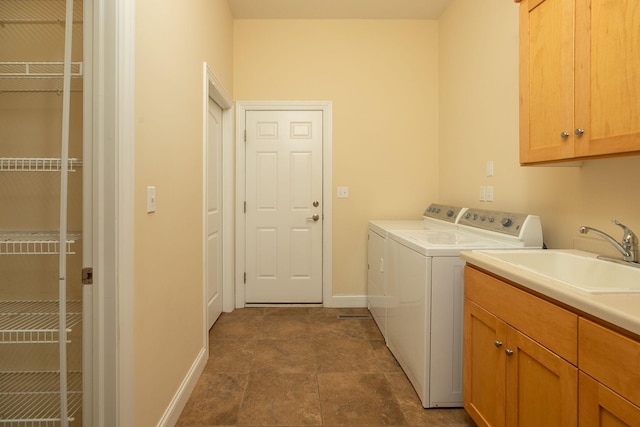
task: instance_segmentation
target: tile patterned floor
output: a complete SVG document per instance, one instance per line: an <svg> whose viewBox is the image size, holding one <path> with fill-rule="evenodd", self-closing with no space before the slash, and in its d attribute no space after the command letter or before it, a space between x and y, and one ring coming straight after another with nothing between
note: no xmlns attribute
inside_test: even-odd
<svg viewBox="0 0 640 427"><path fill-rule="evenodd" d="M367 309L292 308L246 308L222 315L210 331L210 358L178 422L178 427L233 426L400 426L465 427L476 426L463 409L423 409L415 392L405 375L387 348L377 327L372 319L338 319L337 314L368 314Z"/></svg>

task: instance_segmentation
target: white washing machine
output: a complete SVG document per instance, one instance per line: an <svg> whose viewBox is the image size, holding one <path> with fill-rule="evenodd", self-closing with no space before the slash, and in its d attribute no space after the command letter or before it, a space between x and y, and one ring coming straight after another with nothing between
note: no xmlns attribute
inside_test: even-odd
<svg viewBox="0 0 640 427"><path fill-rule="evenodd" d="M464 269L465 263L459 257L460 251L476 249L525 248L541 248L543 244L540 220L537 216L472 209L467 209L456 222L457 228L434 230L392 230L387 233L387 285L386 314L387 344L413 385L425 408L440 407L461 407L463 403L462 388Z"/></svg>
<svg viewBox="0 0 640 427"><path fill-rule="evenodd" d="M457 221L466 208L436 204L431 204L424 211L422 220L387 220L369 221L368 230L368 253L367 304L371 313L386 341L387 337L386 314L387 309L386 270L387 236L390 231L397 230L455 229Z"/></svg>

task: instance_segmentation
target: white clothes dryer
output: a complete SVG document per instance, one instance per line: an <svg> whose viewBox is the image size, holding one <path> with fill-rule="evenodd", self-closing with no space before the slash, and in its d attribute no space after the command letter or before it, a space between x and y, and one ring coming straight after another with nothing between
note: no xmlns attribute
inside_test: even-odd
<svg viewBox="0 0 640 427"><path fill-rule="evenodd" d="M386 314L387 309L386 270L387 246L387 236L390 231L397 230L455 229L457 221L466 210L465 208L436 204L430 204L425 210L421 220L383 220L369 221L368 228L368 250L367 255L368 259L367 286L367 305L385 340L387 339Z"/></svg>
<svg viewBox="0 0 640 427"><path fill-rule="evenodd" d="M386 313L387 345L412 383L425 408L438 407L461 407L463 403L462 390L462 363L464 276L464 262L459 257L460 251L476 249L525 248L542 248L542 231L538 216L472 209L468 209L457 219L455 228L434 230L390 230L387 235L387 283Z"/></svg>

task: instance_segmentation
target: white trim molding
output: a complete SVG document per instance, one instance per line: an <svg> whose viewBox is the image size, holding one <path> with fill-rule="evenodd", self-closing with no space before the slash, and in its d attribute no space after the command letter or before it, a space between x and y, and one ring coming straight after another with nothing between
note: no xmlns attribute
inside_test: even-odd
<svg viewBox="0 0 640 427"><path fill-rule="evenodd" d="M236 103L236 153L235 157L236 173L236 196L235 201L236 241L235 304L237 309L245 306L244 272L245 268L245 217L244 212L245 190L245 160L246 152L244 144L239 142L244 141L245 119L246 111L255 110L287 110L291 111L300 110L318 110L323 112L323 251L323 306L332 307L334 303L332 292L332 101L242 101Z"/></svg>
<svg viewBox="0 0 640 427"><path fill-rule="evenodd" d="M133 196L134 192L134 130L135 0L95 0L92 9L92 55L91 59L92 101L91 112L93 141L92 164L92 254L94 271L93 300L93 321L92 366L84 368L92 370L92 391L91 424L95 427L113 427L134 425L134 338L133 334L134 314L134 272L133 268L134 238Z"/></svg>
<svg viewBox="0 0 640 427"><path fill-rule="evenodd" d="M222 84L205 61L203 67L204 80L203 97L203 171L206 170L207 128L208 100L210 97L222 110L222 180L223 184L222 195L222 234L223 268L222 278L223 282L223 311L232 312L235 306L234 268L235 261L234 256L234 185L235 181L234 170L235 161L234 156L234 108L232 99ZM205 297L205 314L206 312L206 277L203 271L203 289ZM203 173L203 191L207 190L206 174ZM203 254L205 254L206 238L206 233L203 233ZM203 212L203 229L206 230L206 216ZM203 193L203 200L206 200L206 193Z"/></svg>
<svg viewBox="0 0 640 427"><path fill-rule="evenodd" d="M132 0L117 0L116 13L116 72L114 86L116 91L115 110L116 130L115 134L116 158L115 172L116 200L115 226L116 234L116 305L116 338L118 346L116 364L118 426L135 425L134 361L134 314L135 310L134 291L134 204L135 178L135 49L135 18L136 2Z"/></svg>

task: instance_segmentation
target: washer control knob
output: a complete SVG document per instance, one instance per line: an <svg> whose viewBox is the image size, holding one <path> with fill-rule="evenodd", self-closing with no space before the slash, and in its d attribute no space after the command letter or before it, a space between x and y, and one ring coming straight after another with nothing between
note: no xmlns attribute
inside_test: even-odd
<svg viewBox="0 0 640 427"><path fill-rule="evenodd" d="M495 221L494 217L489 217L488 221L491 223L493 223Z"/></svg>
<svg viewBox="0 0 640 427"><path fill-rule="evenodd" d="M512 219L508 218L503 218L501 222L502 226L505 227L510 227L513 223Z"/></svg>
<svg viewBox="0 0 640 427"><path fill-rule="evenodd" d="M447 211L447 217L452 217L454 215L454 211L450 209L450 210Z"/></svg>

